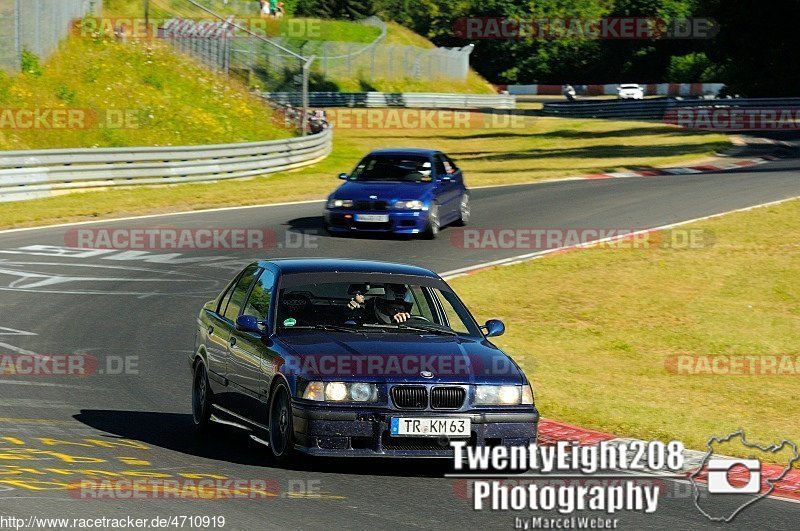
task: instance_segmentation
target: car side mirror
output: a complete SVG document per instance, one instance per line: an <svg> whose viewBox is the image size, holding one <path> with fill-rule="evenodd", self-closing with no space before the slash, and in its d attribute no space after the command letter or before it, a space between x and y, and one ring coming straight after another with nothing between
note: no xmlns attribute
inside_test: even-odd
<svg viewBox="0 0 800 531"><path fill-rule="evenodd" d="M265 330L259 325L264 324L259 321L257 317L249 315L241 315L236 320L235 327L237 331L260 334L265 333Z"/></svg>
<svg viewBox="0 0 800 531"><path fill-rule="evenodd" d="M496 319L487 320L483 328L486 330L486 337L494 337L502 335L505 331L505 327L504 323L500 320Z"/></svg>
<svg viewBox="0 0 800 531"><path fill-rule="evenodd" d="M348 175L345 173L340 173L338 176L338 178L342 180L346 180L348 179Z"/></svg>

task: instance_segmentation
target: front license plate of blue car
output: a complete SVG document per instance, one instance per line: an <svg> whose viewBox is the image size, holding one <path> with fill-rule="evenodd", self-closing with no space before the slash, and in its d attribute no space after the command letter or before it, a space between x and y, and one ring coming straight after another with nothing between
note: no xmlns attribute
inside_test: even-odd
<svg viewBox="0 0 800 531"><path fill-rule="evenodd" d="M390 434L393 436L411 436L434 437L446 436L453 437L470 437L471 433L471 421L469 418L457 417L449 417L445 418L439 417L404 418L392 417L390 425Z"/></svg>
<svg viewBox="0 0 800 531"><path fill-rule="evenodd" d="M389 216L385 214L356 214L354 219L358 222L369 222L384 223L389 221Z"/></svg>

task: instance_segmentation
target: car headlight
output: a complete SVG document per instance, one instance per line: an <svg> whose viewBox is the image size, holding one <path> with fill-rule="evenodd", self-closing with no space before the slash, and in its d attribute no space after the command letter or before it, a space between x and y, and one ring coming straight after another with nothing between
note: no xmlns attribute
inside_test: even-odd
<svg viewBox="0 0 800 531"><path fill-rule="evenodd" d="M522 398L521 405L534 405L534 398L532 388L529 384L522 386Z"/></svg>
<svg viewBox="0 0 800 531"><path fill-rule="evenodd" d="M340 382L331 382L325 385L325 396L326 400L331 401L342 401L346 399L348 394L347 387L344 383Z"/></svg>
<svg viewBox="0 0 800 531"><path fill-rule="evenodd" d="M324 400L324 384L321 382L309 382L306 387L303 393L302 397L307 400L322 401Z"/></svg>
<svg viewBox="0 0 800 531"><path fill-rule="evenodd" d="M375 402L377 399L377 386L373 384L357 382L356 383L336 382L321 382L315 381L307 384L302 394L303 399L318 401L341 402Z"/></svg>
<svg viewBox="0 0 800 531"><path fill-rule="evenodd" d="M424 203L419 200L409 200L407 201L395 201L393 205L393 209L408 210L420 210L424 209Z"/></svg>
<svg viewBox="0 0 800 531"><path fill-rule="evenodd" d="M530 395L530 404L532 404L532 393L529 386L504 385L500 386L484 385L477 385L475 393L475 405L517 405L526 404L526 394ZM527 393L524 389L527 387Z"/></svg>
<svg viewBox="0 0 800 531"><path fill-rule="evenodd" d="M327 204L327 208L331 209L338 208L352 208L354 204L352 200L340 199L329 199Z"/></svg>
<svg viewBox="0 0 800 531"><path fill-rule="evenodd" d="M374 402L377 397L377 389L374 384L360 383L355 383L350 385L349 395L351 400L358 402Z"/></svg>

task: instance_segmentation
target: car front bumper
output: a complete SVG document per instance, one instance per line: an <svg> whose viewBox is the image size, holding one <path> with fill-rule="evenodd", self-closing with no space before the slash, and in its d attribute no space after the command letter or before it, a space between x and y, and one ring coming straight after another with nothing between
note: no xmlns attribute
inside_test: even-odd
<svg viewBox="0 0 800 531"><path fill-rule="evenodd" d="M469 417L471 421L471 436L468 441L469 446L525 446L536 442L539 414L535 408L510 410L453 412L371 410L367 409L335 409L328 407L310 406L294 403L293 414L296 450L311 455L345 457L429 457L452 458L454 454L447 437L393 437L389 435L390 417Z"/></svg>
<svg viewBox="0 0 800 531"><path fill-rule="evenodd" d="M401 234L417 234L425 231L428 223L428 210L404 211L400 210L394 211L364 211L336 209L334 210L326 210L324 215L326 227L333 233L349 233L362 232L373 233L377 232ZM387 221L376 222L356 221L358 215L380 215L388 217Z"/></svg>

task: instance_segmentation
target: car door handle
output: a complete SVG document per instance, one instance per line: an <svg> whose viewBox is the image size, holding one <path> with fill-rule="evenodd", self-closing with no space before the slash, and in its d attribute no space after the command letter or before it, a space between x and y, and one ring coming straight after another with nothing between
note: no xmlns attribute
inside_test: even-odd
<svg viewBox="0 0 800 531"><path fill-rule="evenodd" d="M235 347L237 342L236 338L234 337L233 336L230 340L230 343L231 347Z"/></svg>

